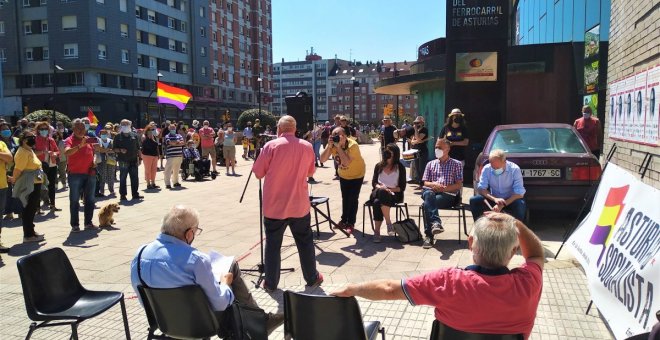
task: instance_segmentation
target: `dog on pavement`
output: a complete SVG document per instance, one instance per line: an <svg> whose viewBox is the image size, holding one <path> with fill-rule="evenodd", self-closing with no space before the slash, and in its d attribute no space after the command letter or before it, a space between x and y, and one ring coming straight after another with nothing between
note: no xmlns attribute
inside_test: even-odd
<svg viewBox="0 0 660 340"><path fill-rule="evenodd" d="M108 203L101 208L98 214L99 222L99 227L111 227L111 225L115 223L114 218L113 219L114 214L119 212L120 208L119 203Z"/></svg>

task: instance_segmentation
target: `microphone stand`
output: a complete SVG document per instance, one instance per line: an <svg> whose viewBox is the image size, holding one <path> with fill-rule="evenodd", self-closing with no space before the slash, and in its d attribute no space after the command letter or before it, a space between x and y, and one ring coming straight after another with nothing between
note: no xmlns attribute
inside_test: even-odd
<svg viewBox="0 0 660 340"><path fill-rule="evenodd" d="M264 252L264 246L263 242L264 238L264 225L263 206L263 202L262 181L263 180L259 179L259 189L258 193L259 203L259 217L260 239L259 243L260 245L260 261L257 265L257 269L241 269L242 272L254 272L259 273L259 277L255 283L255 288L259 288L265 277ZM241 196L239 200L239 204L243 201L248 185L253 174L253 171L251 170L246 182ZM293 268L281 268L279 272L292 272L296 270ZM257 150L260 152L255 152L255 163L259 156L262 146Z"/></svg>

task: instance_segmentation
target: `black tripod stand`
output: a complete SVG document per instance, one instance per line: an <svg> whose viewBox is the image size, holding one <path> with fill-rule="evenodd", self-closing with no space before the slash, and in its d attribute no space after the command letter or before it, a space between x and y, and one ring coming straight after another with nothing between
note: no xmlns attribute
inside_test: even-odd
<svg viewBox="0 0 660 340"><path fill-rule="evenodd" d="M264 226L263 207L262 186L262 182L259 178L259 190L258 194L259 200L259 216L260 238L259 245L260 243L260 262L257 266L257 269L241 269L242 272L255 272L259 273L259 277L255 283L255 289L260 287L265 275L264 262L264 246L263 242L264 238ZM239 203L242 203L248 186L253 173L251 170L248 177L241 196ZM279 272L292 272L296 269L292 268L281 268ZM255 156L255 163L258 156L261 152L257 152ZM258 150L261 151L261 148Z"/></svg>

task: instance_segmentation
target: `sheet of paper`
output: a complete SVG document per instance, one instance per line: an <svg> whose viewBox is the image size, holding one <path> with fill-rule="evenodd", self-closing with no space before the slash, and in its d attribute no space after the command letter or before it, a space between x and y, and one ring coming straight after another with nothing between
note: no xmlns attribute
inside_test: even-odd
<svg viewBox="0 0 660 340"><path fill-rule="evenodd" d="M215 251L211 251L209 254L209 259L210 257L212 267L212 271L217 282L220 282L223 276L228 273L232 264L234 260L234 256L225 256Z"/></svg>

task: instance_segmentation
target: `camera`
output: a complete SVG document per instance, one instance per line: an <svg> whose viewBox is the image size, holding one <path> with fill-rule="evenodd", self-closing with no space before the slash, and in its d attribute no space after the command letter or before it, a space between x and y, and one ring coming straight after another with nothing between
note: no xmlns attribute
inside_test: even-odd
<svg viewBox="0 0 660 340"><path fill-rule="evenodd" d="M336 135L332 137L332 141L335 143L338 143L340 140L340 136L338 135Z"/></svg>

